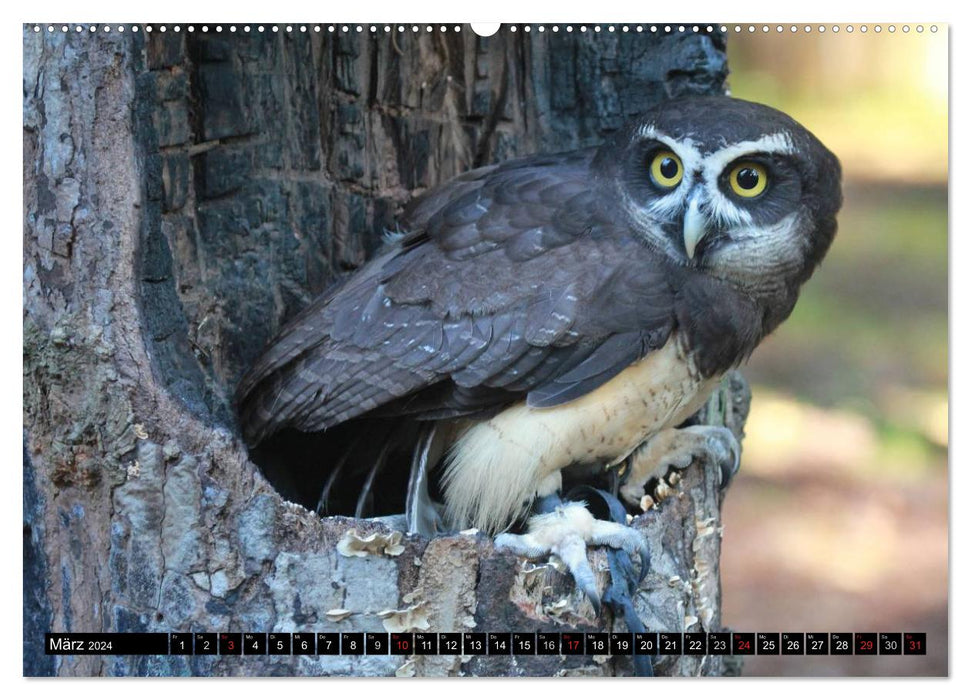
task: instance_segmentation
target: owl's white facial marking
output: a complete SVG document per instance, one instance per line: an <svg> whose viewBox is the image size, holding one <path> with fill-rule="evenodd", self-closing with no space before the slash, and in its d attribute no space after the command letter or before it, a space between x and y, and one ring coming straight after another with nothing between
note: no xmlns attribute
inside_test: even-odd
<svg viewBox="0 0 971 700"><path fill-rule="evenodd" d="M686 177L682 183L668 194L651 203L647 209L650 221L662 221L677 217L684 209L688 186ZM630 201L634 208L642 208L632 201Z"/></svg>
<svg viewBox="0 0 971 700"><path fill-rule="evenodd" d="M702 210L707 214L709 230L728 230L751 224L752 220L751 214L736 205L718 189L717 183L711 187L705 186L707 197Z"/></svg>
<svg viewBox="0 0 971 700"><path fill-rule="evenodd" d="M635 200L627 190L622 193L624 205L628 213L637 223L639 228L651 244L675 258L683 258L684 250L679 244L659 232L659 226L680 217L684 211L689 193L696 180L696 174L701 171L702 154L691 138L676 139L657 131L653 125L642 125L636 134L642 139L659 143L671 150L681 160L684 176L679 184L668 192L660 195L648 203Z"/></svg>
<svg viewBox="0 0 971 700"><path fill-rule="evenodd" d="M792 155L795 150L791 139L786 132L771 133L757 139L731 144L716 150L703 153L700 142L687 137L678 139L659 131L652 125L644 125L638 131L638 137L669 149L681 160L684 176L677 186L666 192L660 192L649 201L636 201L629 191L624 193L624 205L650 242L678 260L692 259L695 246L707 236L716 233L740 244L750 252L768 253L767 247L753 241L753 236L769 234L767 230L755 227L752 212L721 188L720 182L726 171L732 164L749 157L772 155ZM682 225L687 225L687 217L694 228L703 223L703 232L692 231L679 241L663 233L663 226L681 220ZM780 234L786 227L784 220L773 227ZM735 256L718 256L722 263ZM771 240L781 237L768 235Z"/></svg>
<svg viewBox="0 0 971 700"><path fill-rule="evenodd" d="M677 216L684 208L684 203L693 182L692 174L698 170L700 165L700 153L693 141L689 138L677 140L656 132L653 126L648 125L641 128L639 132L642 138L664 144L681 159L684 175L679 185L650 204L648 208L651 220L662 221ZM641 208L638 203L630 201L633 209Z"/></svg>

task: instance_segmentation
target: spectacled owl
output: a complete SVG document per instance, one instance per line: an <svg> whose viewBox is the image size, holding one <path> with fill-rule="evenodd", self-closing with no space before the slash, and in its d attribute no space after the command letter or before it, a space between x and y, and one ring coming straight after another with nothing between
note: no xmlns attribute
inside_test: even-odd
<svg viewBox="0 0 971 700"><path fill-rule="evenodd" d="M284 494L322 512L364 516L405 511L409 530L430 534L473 527L501 536L500 543L526 553L566 552L566 541L586 543L566 556L580 579L584 545L595 543L641 551L633 529L594 519L580 504L568 503L531 522L521 536L506 533L529 514L534 502L560 491L563 472L583 465L630 467L620 495L631 507L640 503L646 482L677 453L735 442L722 428L677 428L707 400L725 372L745 361L762 339L790 315L801 287L825 255L835 235L841 198L839 161L812 134L787 115L766 106L727 97L690 97L664 102L621 129L597 149L521 158L472 170L433 189L409 203L399 221L400 235L345 282L317 299L290 322L240 382L237 396L241 431ZM307 446L298 458L281 458L301 439Z"/></svg>

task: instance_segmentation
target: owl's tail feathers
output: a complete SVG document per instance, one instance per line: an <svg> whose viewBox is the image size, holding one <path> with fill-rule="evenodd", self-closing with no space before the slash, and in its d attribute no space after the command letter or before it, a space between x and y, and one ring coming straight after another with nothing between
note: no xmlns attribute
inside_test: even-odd
<svg viewBox="0 0 971 700"><path fill-rule="evenodd" d="M409 470L421 426L416 421L366 417L349 421L323 431L303 432L294 428L286 428L271 435L249 450L250 459L257 465L264 476L281 496L323 516L375 517L405 513L406 499L410 475Z"/></svg>
<svg viewBox="0 0 971 700"><path fill-rule="evenodd" d="M407 490L405 513L408 532L420 534L427 537L432 537L445 531L443 513L444 505L431 497L430 482L433 470L440 461L445 450L445 441L443 433L433 421L423 424L413 455Z"/></svg>

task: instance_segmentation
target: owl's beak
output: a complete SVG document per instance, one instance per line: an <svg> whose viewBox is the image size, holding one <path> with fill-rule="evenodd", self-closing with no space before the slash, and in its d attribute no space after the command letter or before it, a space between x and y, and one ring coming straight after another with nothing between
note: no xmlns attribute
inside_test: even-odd
<svg viewBox="0 0 971 700"><path fill-rule="evenodd" d="M686 253L689 259L693 259L696 247L707 233L707 221L700 209L700 193L697 189L689 194L688 206L683 221L683 237Z"/></svg>

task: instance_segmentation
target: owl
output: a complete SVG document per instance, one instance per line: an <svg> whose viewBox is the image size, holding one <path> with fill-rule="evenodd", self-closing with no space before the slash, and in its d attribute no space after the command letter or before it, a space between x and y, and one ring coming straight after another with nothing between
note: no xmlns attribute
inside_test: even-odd
<svg viewBox="0 0 971 700"><path fill-rule="evenodd" d="M607 545L645 557L641 535L621 523L596 520L582 503L560 499L565 475L626 467L618 495L631 510L640 507L649 479L698 455L713 455L730 470L737 468L738 444L727 429L708 426L679 427L704 403L726 372L745 361L762 339L790 315L801 287L822 260L834 238L841 198L839 161L808 130L775 108L727 97L688 97L658 104L594 149L516 159L470 171L434 188L408 205L399 222L401 234L344 283L320 297L289 323L240 382L237 395L240 426L256 460L285 496L321 511L362 517L404 512L407 529L427 535L473 527L497 536L497 544L530 556L560 554L592 600L596 596L585 554L586 545Z"/></svg>

